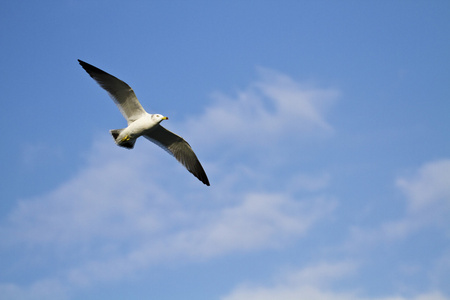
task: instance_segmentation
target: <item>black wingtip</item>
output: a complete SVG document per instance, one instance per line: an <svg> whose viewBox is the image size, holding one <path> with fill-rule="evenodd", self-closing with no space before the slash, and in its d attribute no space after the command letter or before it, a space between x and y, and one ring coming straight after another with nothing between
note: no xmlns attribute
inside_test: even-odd
<svg viewBox="0 0 450 300"><path fill-rule="evenodd" d="M90 71L101 72L105 73L105 72L90 64L83 61L79 59L78 60L79 64L89 73Z"/></svg>
<svg viewBox="0 0 450 300"><path fill-rule="evenodd" d="M205 185L210 186L210 184L208 178L207 178L205 173L205 177L203 181L202 181Z"/></svg>
<svg viewBox="0 0 450 300"><path fill-rule="evenodd" d="M98 71L95 69L99 69L79 59L78 60L79 63L86 72L91 75L92 70L93 71Z"/></svg>
<svg viewBox="0 0 450 300"><path fill-rule="evenodd" d="M188 170L191 173L200 181L204 184L208 186L210 186L210 183L206 174L206 173L203 168L199 161L197 159L196 163L193 168L189 168L191 167L185 165L185 166Z"/></svg>
<svg viewBox="0 0 450 300"><path fill-rule="evenodd" d="M112 75L94 66L79 59L78 60L79 63L85 71L95 80L104 88L105 88L101 82L98 81L100 80L96 77L99 75L106 75L116 79L119 80L119 79Z"/></svg>
<svg viewBox="0 0 450 300"><path fill-rule="evenodd" d="M204 170L201 166L200 164L200 170L199 172L195 174L194 172L194 174L201 182L208 186L210 186L210 184L206 174Z"/></svg>

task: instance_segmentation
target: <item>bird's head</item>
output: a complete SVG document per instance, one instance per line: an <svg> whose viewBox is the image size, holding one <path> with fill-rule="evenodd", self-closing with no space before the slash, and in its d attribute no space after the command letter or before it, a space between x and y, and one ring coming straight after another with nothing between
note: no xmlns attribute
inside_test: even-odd
<svg viewBox="0 0 450 300"><path fill-rule="evenodd" d="M155 121L159 123L160 122L163 120L168 120L168 117L166 117L160 114L153 114L152 117Z"/></svg>

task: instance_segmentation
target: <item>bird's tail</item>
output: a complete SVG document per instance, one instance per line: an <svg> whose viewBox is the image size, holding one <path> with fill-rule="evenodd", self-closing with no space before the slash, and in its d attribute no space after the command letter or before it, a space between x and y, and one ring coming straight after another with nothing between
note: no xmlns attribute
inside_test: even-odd
<svg viewBox="0 0 450 300"><path fill-rule="evenodd" d="M114 139L117 145L128 149L133 149L136 139L129 139L127 135L126 137L119 140L118 138L120 134L124 129L113 129L115 130L110 130L110 132Z"/></svg>

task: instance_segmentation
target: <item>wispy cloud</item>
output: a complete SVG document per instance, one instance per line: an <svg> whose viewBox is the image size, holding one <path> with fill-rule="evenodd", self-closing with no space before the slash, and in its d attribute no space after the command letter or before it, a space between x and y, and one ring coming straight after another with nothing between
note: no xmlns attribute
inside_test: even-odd
<svg viewBox="0 0 450 300"><path fill-rule="evenodd" d="M304 137L319 136L332 132L334 128L326 121L326 115L329 109L339 96L339 91L330 88L326 89L304 85L284 74L270 69L258 68L259 79L244 89L238 91L234 97L220 93L214 93L215 103L207 109L201 117L193 119L188 122L188 129L204 141L204 147L222 147L226 145L230 147L251 147L272 144L288 139L300 139Z"/></svg>
<svg viewBox="0 0 450 300"><path fill-rule="evenodd" d="M383 241L390 241L406 238L415 232L425 227L434 226L446 226L448 213L450 210L450 160L443 159L426 163L422 166L415 170L408 176L400 177L395 180L395 185L403 192L406 205L403 216L397 219L386 220L377 227L366 229L358 227L353 228L351 242L352 248L355 244L366 245L371 245Z"/></svg>
<svg viewBox="0 0 450 300"><path fill-rule="evenodd" d="M152 181L148 174L148 169L163 169L156 159L149 160L142 157L143 152L117 160L117 152L106 149L110 146L109 140L94 147L92 163L75 177L54 191L42 196L20 202L0 231L3 240L11 246L26 244L43 249L55 255L55 262L63 253L77 258L77 263L65 270L67 282L77 285L83 285L97 281L114 280L157 263L175 259L203 259L236 252L247 251L270 247L279 247L305 234L315 223L332 212L336 201L320 196L304 199L297 199L286 193L271 193L260 191L237 191L232 194L233 200L222 202L220 181L216 190L202 197L203 201L221 201L220 205L197 207L193 210L183 203L182 191L169 193ZM162 175L163 181L174 180L174 175Z"/></svg>
<svg viewBox="0 0 450 300"><path fill-rule="evenodd" d="M16 284L10 283L0 283L0 294L3 299L14 300L35 300L56 299L60 299L62 300L69 299L66 288L61 285L58 281L54 280L43 279L36 282L28 286L20 286Z"/></svg>
<svg viewBox="0 0 450 300"><path fill-rule="evenodd" d="M396 182L398 187L404 192L407 197L409 211L414 214L419 213L423 214L426 211L431 209L433 210L433 214L450 210L450 159L443 159L425 164L411 176L408 178L399 178Z"/></svg>
<svg viewBox="0 0 450 300"><path fill-rule="evenodd" d="M408 175L404 175L395 179L394 183L403 194L403 198L393 198L399 201L403 201L403 208L398 217L389 219L382 219L372 226L356 226L350 225L350 235L341 250L348 255L355 257L366 263L365 267L376 262L385 263L386 258L381 254L388 249L391 256L396 257L396 263L389 265L391 274L399 274L399 278L407 273L406 277L419 281L421 286L419 289L415 284L399 283L401 291L408 291L408 296L414 293L415 297L400 297L391 299L448 299L440 293L419 294L427 289L434 291L447 291L447 280L450 269L450 254L445 245L432 244L441 237L445 240L448 236L448 219L450 195L449 191L450 181L450 166L448 158L434 161L428 162L411 171ZM413 254L425 247L435 254L430 256Z"/></svg>
<svg viewBox="0 0 450 300"><path fill-rule="evenodd" d="M323 217L330 213L334 204L319 200L307 205L303 202L299 203L292 199L287 199L283 196L275 195L254 194L244 196L243 200L236 205L212 210L200 210L188 216L185 215L183 221L171 231L161 231L156 237L149 237L141 236L138 243L127 252L104 259L89 261L71 270L69 276L71 281L82 282L87 280L100 281L119 278L136 270L140 270L154 264L159 264L169 261L184 260L204 260L221 255L270 247L280 247L306 233L308 229ZM176 221L172 219L172 224L166 226L173 226ZM179 211L179 215L183 215L183 211Z"/></svg>
<svg viewBox="0 0 450 300"><path fill-rule="evenodd" d="M239 286L227 295L222 298L222 300L265 300L274 299L295 300L300 299L323 300L426 300L446 300L450 299L438 292L423 293L412 296L389 295L380 297L371 297L365 296L360 290L347 290L340 288L334 288L330 286L355 275L358 268L357 264L350 261L343 262L327 263L323 262L316 265L309 266L299 270L286 272L283 276L271 284L264 286L249 284Z"/></svg>

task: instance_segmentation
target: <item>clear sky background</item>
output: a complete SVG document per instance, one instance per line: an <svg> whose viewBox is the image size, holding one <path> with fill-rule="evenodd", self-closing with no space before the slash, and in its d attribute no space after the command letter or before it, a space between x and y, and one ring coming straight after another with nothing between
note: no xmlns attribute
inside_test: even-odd
<svg viewBox="0 0 450 300"><path fill-rule="evenodd" d="M130 299L263 300L267 299L450 300L450 1L61 1L2 1L0 5L1 168L0 235L0 299ZM146 140L139 140L132 152L115 146L108 129L122 128L127 124L108 96L77 63L80 58L129 83L148 112L169 116L162 125L184 137L193 146L212 184L207 188L165 152Z"/></svg>

